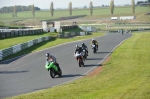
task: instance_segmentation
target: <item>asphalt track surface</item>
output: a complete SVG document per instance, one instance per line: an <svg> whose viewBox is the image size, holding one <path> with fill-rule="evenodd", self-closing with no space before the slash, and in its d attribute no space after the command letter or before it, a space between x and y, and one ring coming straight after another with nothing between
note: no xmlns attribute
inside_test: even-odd
<svg viewBox="0 0 150 99"><path fill-rule="evenodd" d="M124 35L117 33L111 33L109 34L105 34L104 36L95 38L98 41L99 45L99 49L97 53L95 54L92 53L92 48L91 50L90 43L91 39L84 40L80 41L76 41L71 43L62 44L58 46L50 48L34 53L33 53L13 59L0 63L0 98L12 97L13 96L24 94L36 91L49 88L65 83L72 81L80 77L84 76L89 72L98 66L101 66L102 61L109 55L113 52L112 51L126 39L132 36L130 35L132 34L124 34ZM45 52L49 52L54 55L59 63L62 70L62 77L58 78L51 78L48 71L45 68ZM75 49L75 45L77 44L81 44L83 42L88 46L89 52L88 60L85 61L85 66L83 67L79 67L75 58L73 54Z"/></svg>

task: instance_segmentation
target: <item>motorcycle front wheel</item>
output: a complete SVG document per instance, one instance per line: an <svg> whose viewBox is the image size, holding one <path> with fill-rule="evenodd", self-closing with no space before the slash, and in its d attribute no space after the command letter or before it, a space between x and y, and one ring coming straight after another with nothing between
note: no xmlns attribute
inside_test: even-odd
<svg viewBox="0 0 150 99"><path fill-rule="evenodd" d="M55 71L52 67L52 69L50 69L50 76L53 78L55 78Z"/></svg>

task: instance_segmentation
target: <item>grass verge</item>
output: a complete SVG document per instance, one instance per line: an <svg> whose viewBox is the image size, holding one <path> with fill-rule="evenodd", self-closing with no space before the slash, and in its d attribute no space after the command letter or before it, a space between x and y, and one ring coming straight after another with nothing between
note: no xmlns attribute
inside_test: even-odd
<svg viewBox="0 0 150 99"><path fill-rule="evenodd" d="M150 44L149 46L150 38L150 33L135 33L133 37L126 41L114 51L110 57L108 62L104 62L102 68L101 72L96 75L92 76L87 76L79 79L68 84L66 84L48 89L27 94L9 98L12 99L28 99L32 98L41 99L149 99L150 95Z"/></svg>

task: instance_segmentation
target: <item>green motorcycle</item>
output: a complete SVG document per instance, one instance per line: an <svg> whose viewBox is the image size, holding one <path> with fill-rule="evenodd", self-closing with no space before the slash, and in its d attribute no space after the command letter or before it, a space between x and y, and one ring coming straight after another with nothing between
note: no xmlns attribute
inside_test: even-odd
<svg viewBox="0 0 150 99"><path fill-rule="evenodd" d="M50 76L53 78L55 78L56 74L57 75L60 77L62 74L61 68L60 68L58 63L53 64L55 63L54 62L50 62L50 63L47 62L45 66L46 69L50 72Z"/></svg>

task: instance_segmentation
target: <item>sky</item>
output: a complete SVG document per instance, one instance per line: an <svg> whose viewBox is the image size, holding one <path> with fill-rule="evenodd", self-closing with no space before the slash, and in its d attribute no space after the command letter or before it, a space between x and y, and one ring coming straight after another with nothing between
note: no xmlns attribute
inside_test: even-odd
<svg viewBox="0 0 150 99"><path fill-rule="evenodd" d="M82 7L86 5L88 8L90 1L94 2L93 3L93 6L100 6L104 4L104 5L108 5L110 4L110 0L4 0L0 0L0 8L4 7L5 6L9 6L20 5L24 5L26 6L34 4L34 6L38 7L42 9L49 9L50 7L50 3L53 2L54 6L54 8L66 8L68 7L68 3L71 2L72 2L72 7ZM117 5L131 4L131 0L114 0L114 4ZM138 1L147 1L145 0L135 0L135 4Z"/></svg>

